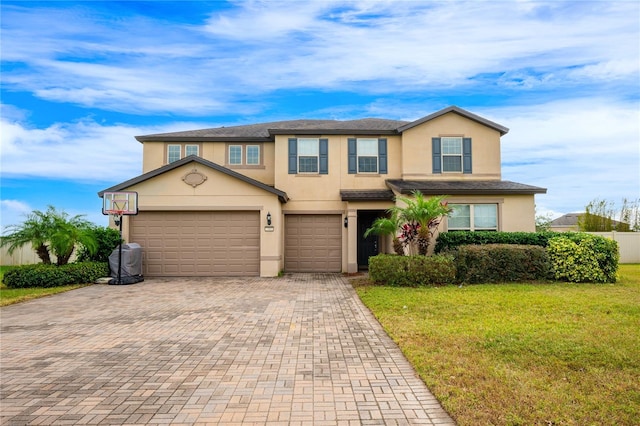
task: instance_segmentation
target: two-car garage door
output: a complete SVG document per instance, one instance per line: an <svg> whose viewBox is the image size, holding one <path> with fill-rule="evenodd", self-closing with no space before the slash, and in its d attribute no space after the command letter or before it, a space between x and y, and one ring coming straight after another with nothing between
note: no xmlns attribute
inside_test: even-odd
<svg viewBox="0 0 640 426"><path fill-rule="evenodd" d="M196 211L164 212L145 211L131 217L130 241L140 244L143 249L143 272L145 276L258 276L260 272L260 234L259 213L255 211Z"/></svg>

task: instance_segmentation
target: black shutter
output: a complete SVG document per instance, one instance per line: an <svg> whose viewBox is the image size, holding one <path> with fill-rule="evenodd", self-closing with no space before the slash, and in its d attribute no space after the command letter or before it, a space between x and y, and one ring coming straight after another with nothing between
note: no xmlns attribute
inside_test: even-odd
<svg viewBox="0 0 640 426"><path fill-rule="evenodd" d="M319 139L319 174L328 174L328 139Z"/></svg>
<svg viewBox="0 0 640 426"><path fill-rule="evenodd" d="M291 174L297 174L297 138L289 138L288 143L288 173Z"/></svg>
<svg viewBox="0 0 640 426"><path fill-rule="evenodd" d="M442 173L441 147L441 138L434 137L432 140L432 174L438 174Z"/></svg>
<svg viewBox="0 0 640 426"><path fill-rule="evenodd" d="M348 138L348 174L357 174L357 146L355 138Z"/></svg>
<svg viewBox="0 0 640 426"><path fill-rule="evenodd" d="M472 174L472 138L463 138L463 174Z"/></svg>
<svg viewBox="0 0 640 426"><path fill-rule="evenodd" d="M387 167L387 138L379 138L378 141L378 146L379 168L379 174L388 174Z"/></svg>

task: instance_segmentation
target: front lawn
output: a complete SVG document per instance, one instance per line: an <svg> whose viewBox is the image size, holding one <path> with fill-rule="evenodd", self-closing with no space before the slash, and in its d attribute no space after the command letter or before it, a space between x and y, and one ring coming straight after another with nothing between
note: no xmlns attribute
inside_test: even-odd
<svg viewBox="0 0 640 426"><path fill-rule="evenodd" d="M640 414L640 269L640 265L620 265L620 280L614 284L578 284L556 283L528 284L490 284L463 286L404 288L367 285L354 281L358 294L397 343L433 393L460 425L636 425Z"/></svg>
<svg viewBox="0 0 640 426"><path fill-rule="evenodd" d="M54 294L64 292L84 286L82 285L75 285L47 288L28 288L10 289L6 287L2 281L3 273L12 267L8 266L0 266L0 306L4 306Z"/></svg>

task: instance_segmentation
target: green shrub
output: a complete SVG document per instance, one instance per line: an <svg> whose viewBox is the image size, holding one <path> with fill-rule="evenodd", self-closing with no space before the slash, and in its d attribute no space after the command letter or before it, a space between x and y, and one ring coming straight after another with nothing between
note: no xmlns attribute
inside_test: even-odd
<svg viewBox="0 0 640 426"><path fill-rule="evenodd" d="M4 273L3 282L9 288L46 287L54 287L75 284L94 283L98 278L108 276L109 272L108 264L103 262L84 262L63 265L59 266L55 265L40 264L24 265L16 267Z"/></svg>
<svg viewBox="0 0 640 426"><path fill-rule="evenodd" d="M452 256L448 255L444 255L424 256L420 255L410 256L404 256L382 254L369 258L369 276L375 282L393 286L407 286L411 287L451 283L455 282L456 271Z"/></svg>
<svg viewBox="0 0 640 426"><path fill-rule="evenodd" d="M439 234L435 248L435 253L446 252L463 245L505 244L532 245L547 247L549 239L560 234L555 232L495 232L481 231L477 232L465 231L452 231Z"/></svg>
<svg viewBox="0 0 640 426"><path fill-rule="evenodd" d="M83 246L79 246L77 260L79 262L87 262L91 261L96 262L108 262L108 258L115 248L117 248L121 240L119 231L112 228L95 226L90 229L90 233L94 236L97 243L97 251L93 254Z"/></svg>
<svg viewBox="0 0 640 426"><path fill-rule="evenodd" d="M574 233L563 235L552 238L547 249L555 279L573 282L615 282L619 258L618 245L616 241L599 236L582 233Z"/></svg>
<svg viewBox="0 0 640 426"><path fill-rule="evenodd" d="M455 262L457 273L457 280L466 283L481 283L512 282L536 280L544 280L550 278L551 265L545 248L535 245L495 244L488 244L484 245L464 245L455 250Z"/></svg>

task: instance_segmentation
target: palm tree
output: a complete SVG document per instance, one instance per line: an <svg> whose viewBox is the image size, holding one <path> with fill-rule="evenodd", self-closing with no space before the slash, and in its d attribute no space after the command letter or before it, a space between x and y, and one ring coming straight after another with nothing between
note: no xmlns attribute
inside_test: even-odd
<svg viewBox="0 0 640 426"><path fill-rule="evenodd" d="M11 255L15 250L28 244L33 246L38 256L44 264L51 264L51 254L56 255L58 265L66 264L78 243L84 245L88 251L93 252L97 249L97 242L90 230L91 224L79 215L70 218L66 212L58 212L53 206L49 206L46 212L35 210L27 216L26 220L21 225L12 225L6 228L10 233L0 238L0 247L8 246L8 251Z"/></svg>
<svg viewBox="0 0 640 426"><path fill-rule="evenodd" d="M389 211L389 217L380 217L375 220L372 225L364 234L365 239L371 234L378 235L388 235L392 236L393 247L396 254L400 255L404 255L404 248L402 243L398 237L398 233L402 224L399 214L395 211Z"/></svg>
<svg viewBox="0 0 640 426"><path fill-rule="evenodd" d="M392 210L397 212L401 220L416 227L418 231L417 240L419 254L426 255L433 235L443 217L448 215L452 210L444 200L447 196L435 196L427 199L421 192L416 190L412 192L412 197L397 197L397 201L404 203L405 207L395 206Z"/></svg>

